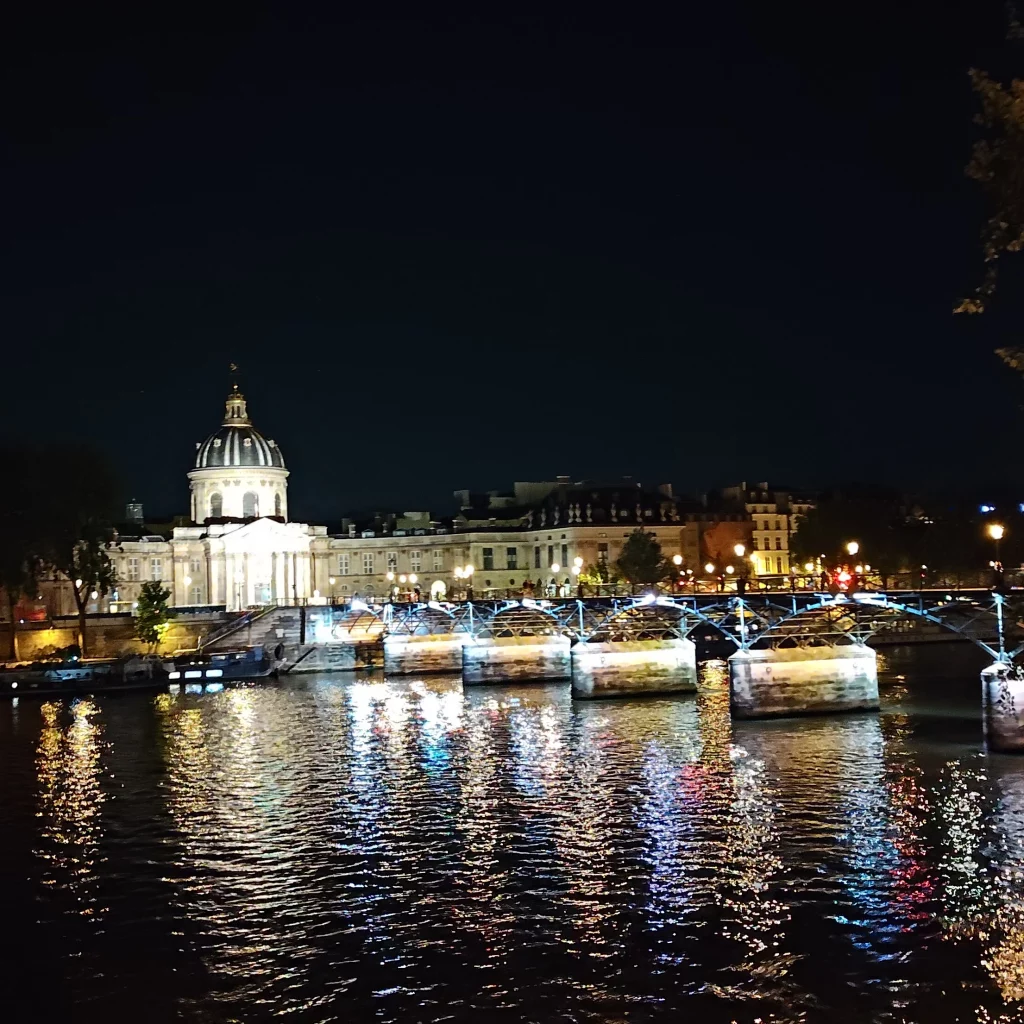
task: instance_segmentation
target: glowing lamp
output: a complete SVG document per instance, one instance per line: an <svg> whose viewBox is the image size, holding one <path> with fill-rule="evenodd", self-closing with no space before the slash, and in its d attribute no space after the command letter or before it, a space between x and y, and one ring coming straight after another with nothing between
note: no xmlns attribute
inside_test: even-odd
<svg viewBox="0 0 1024 1024"><path fill-rule="evenodd" d="M677 566L681 566L683 561L683 557L679 554L675 554L672 559L673 564Z"/></svg>
<svg viewBox="0 0 1024 1024"><path fill-rule="evenodd" d="M1002 524L993 523L988 525L987 531L990 538L997 541L1002 539L1006 530Z"/></svg>
<svg viewBox="0 0 1024 1024"><path fill-rule="evenodd" d="M708 574L712 574L715 572L715 568L714 564L710 562L704 565L705 570Z"/></svg>

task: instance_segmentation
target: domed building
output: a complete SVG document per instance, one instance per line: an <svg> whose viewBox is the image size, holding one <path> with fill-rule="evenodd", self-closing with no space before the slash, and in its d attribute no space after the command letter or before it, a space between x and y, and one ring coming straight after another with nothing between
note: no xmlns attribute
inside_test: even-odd
<svg viewBox="0 0 1024 1024"><path fill-rule="evenodd" d="M235 383L226 401L225 417L220 427L197 446L194 468L189 474L191 494L191 519L195 522L225 519L249 519L270 516L287 521L287 472L282 454L275 441L265 439L249 420L245 399Z"/></svg>

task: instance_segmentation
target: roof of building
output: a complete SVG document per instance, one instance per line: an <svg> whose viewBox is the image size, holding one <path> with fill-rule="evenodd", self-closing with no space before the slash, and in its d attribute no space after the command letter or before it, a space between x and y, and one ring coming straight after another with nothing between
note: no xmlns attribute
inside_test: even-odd
<svg viewBox="0 0 1024 1024"><path fill-rule="evenodd" d="M220 427L197 446L195 469L269 467L285 469L282 453L273 440L267 440L251 423L247 415L245 398L234 384L226 402L225 419Z"/></svg>

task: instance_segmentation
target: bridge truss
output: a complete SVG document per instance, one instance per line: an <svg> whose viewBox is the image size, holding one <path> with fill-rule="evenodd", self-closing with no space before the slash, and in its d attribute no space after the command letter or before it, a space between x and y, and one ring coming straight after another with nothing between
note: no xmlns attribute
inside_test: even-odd
<svg viewBox="0 0 1024 1024"><path fill-rule="evenodd" d="M559 600L489 600L469 602L384 605L367 611L379 617L385 634L415 634L466 633L478 639L519 636L565 635L576 642L685 638L701 626L709 626L740 649L863 643L872 635L900 621L925 620L969 639L999 662L1010 663L1024 651L1024 591L1004 593L979 589L971 590L868 591L845 594L802 592L760 592L755 594L651 595L638 597Z"/></svg>

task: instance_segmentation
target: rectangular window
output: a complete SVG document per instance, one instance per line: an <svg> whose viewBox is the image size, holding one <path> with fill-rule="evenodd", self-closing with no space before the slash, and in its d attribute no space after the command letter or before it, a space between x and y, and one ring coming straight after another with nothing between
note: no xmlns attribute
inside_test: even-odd
<svg viewBox="0 0 1024 1024"><path fill-rule="evenodd" d="M156 558L151 558L151 579L155 581L162 580L163 564L162 559Z"/></svg>
<svg viewBox="0 0 1024 1024"><path fill-rule="evenodd" d="M420 550L411 550L409 553L410 571L418 573L422 571L422 554Z"/></svg>
<svg viewBox="0 0 1024 1024"><path fill-rule="evenodd" d="M398 556L396 551L388 551L386 557L387 571L393 572L397 572L398 566Z"/></svg>
<svg viewBox="0 0 1024 1024"><path fill-rule="evenodd" d="M364 552L362 559L364 575L372 575L374 572L374 556L373 552Z"/></svg>
<svg viewBox="0 0 1024 1024"><path fill-rule="evenodd" d="M561 546L561 559L560 564L563 569L567 568L568 562L568 546L564 542Z"/></svg>
<svg viewBox="0 0 1024 1024"><path fill-rule="evenodd" d="M140 577L139 574L139 561L138 557L129 557L127 561L127 579L130 581L138 581Z"/></svg>
<svg viewBox="0 0 1024 1024"><path fill-rule="evenodd" d="M198 605L203 603L202 596L202 585L193 585L191 592L191 603L194 605Z"/></svg>
<svg viewBox="0 0 1024 1024"><path fill-rule="evenodd" d="M549 544L547 548L548 559L547 560L547 568L554 563L554 546Z"/></svg>
<svg viewBox="0 0 1024 1024"><path fill-rule="evenodd" d="M189 563L190 569L190 574L194 577L199 574L201 566L201 562L199 558L192 558Z"/></svg>
<svg viewBox="0 0 1024 1024"><path fill-rule="evenodd" d="M598 563L607 564L609 559L608 543L598 543Z"/></svg>
<svg viewBox="0 0 1024 1024"><path fill-rule="evenodd" d="M494 549L489 547L482 549L483 567L484 570L494 570Z"/></svg>
<svg viewBox="0 0 1024 1024"><path fill-rule="evenodd" d="M778 574L783 574L783 561L781 557L776 558L776 570Z"/></svg>
<svg viewBox="0 0 1024 1024"><path fill-rule="evenodd" d="M348 553L338 554L338 575L348 575L350 572L350 556Z"/></svg>
<svg viewBox="0 0 1024 1024"><path fill-rule="evenodd" d="M780 550L782 545L781 542L781 538L775 536L775 541L774 546L776 550Z"/></svg>
<svg viewBox="0 0 1024 1024"><path fill-rule="evenodd" d="M506 547L506 568L512 570L517 569L517 548L513 547Z"/></svg>
<svg viewBox="0 0 1024 1024"><path fill-rule="evenodd" d="M534 568L541 569L541 549L539 545L534 547Z"/></svg>
<svg viewBox="0 0 1024 1024"><path fill-rule="evenodd" d="M433 572L441 572L443 569L443 560L444 554L442 549L435 549L433 552Z"/></svg>

